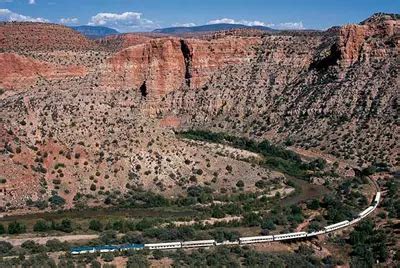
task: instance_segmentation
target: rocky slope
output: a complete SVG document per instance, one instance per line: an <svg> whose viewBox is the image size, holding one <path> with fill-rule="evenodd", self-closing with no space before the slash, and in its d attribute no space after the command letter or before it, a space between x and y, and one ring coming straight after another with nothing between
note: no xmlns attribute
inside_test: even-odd
<svg viewBox="0 0 400 268"><path fill-rule="evenodd" d="M0 25L0 52L7 51L27 52L36 51L45 51L47 52L57 50L87 50L96 48L95 43L77 32L67 27L59 25L43 23L21 22L2 22Z"/></svg>
<svg viewBox="0 0 400 268"><path fill-rule="evenodd" d="M13 53L0 53L0 87L6 89L14 89L25 88L31 86L39 79L56 79L61 80L76 76L79 77L85 76L87 72L85 68L81 66L58 66L29 58Z"/></svg>
<svg viewBox="0 0 400 268"><path fill-rule="evenodd" d="M399 145L399 17L379 14L358 25L349 25L322 32L300 32L262 33L255 31L241 31L223 32L188 38L158 36L128 35L112 37L94 42L63 26L27 23L8 23L0 26L1 69L0 122L0 196L0 207L26 207L56 194L65 198L67 207L74 206L76 195L87 194L85 202L94 205L109 191L116 195L139 187L173 196L184 193L190 185L208 185L220 191L234 191L237 180L244 177L252 186L257 179L276 180L281 187L286 179L270 170L260 170L243 161L243 152L226 153L178 139L170 129L199 128L228 132L257 139L267 138L279 143L285 143L294 147L332 155L364 166L376 162L385 162L395 169L400 166ZM232 173L227 171L227 165L235 167Z"/></svg>
<svg viewBox="0 0 400 268"><path fill-rule="evenodd" d="M269 138L279 142L287 141L301 147L327 152L343 158L355 160L360 165L376 162L389 163L393 166L399 166L398 122L399 106L399 20L389 16L380 15L372 18L361 25L349 25L342 27L338 33L334 32L324 37L310 37L272 36L264 37L257 54L250 63L227 67L214 75L202 90L193 90L173 91L166 99L165 106L167 111L186 118L186 125L244 134L252 137Z"/></svg>

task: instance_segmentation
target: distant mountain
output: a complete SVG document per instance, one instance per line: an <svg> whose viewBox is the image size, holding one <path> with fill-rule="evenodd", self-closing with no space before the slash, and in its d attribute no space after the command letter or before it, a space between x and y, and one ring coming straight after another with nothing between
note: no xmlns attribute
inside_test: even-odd
<svg viewBox="0 0 400 268"><path fill-rule="evenodd" d="M248 29L255 29L267 31L277 31L273 29L268 27L260 26L248 26L240 24L209 24L211 25L207 25L188 27L173 27L157 29L153 31L154 33L175 34L180 34L198 32L224 31L228 30L241 29L245 28Z"/></svg>
<svg viewBox="0 0 400 268"><path fill-rule="evenodd" d="M86 36L90 38L100 38L105 37L111 35L118 34L120 33L116 30L111 28L100 26L89 26L85 25L83 26L79 26L69 27L71 28L76 31L77 31Z"/></svg>

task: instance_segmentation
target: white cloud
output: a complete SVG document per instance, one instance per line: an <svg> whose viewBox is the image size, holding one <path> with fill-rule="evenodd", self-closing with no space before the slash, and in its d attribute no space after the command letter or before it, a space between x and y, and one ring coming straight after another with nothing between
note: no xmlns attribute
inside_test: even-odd
<svg viewBox="0 0 400 268"><path fill-rule="evenodd" d="M287 22L275 24L271 23L266 23L261 21L255 20L256 21L242 20L238 20L227 18L221 18L223 19L218 19L209 21L207 24L222 24L220 23L229 24L240 24L248 26L261 26L268 27L276 29L284 30L287 29L296 30L305 29L303 23L301 22Z"/></svg>
<svg viewBox="0 0 400 268"><path fill-rule="evenodd" d="M217 19L209 21L207 24L240 24L248 26L267 26L270 24L267 24L261 21L256 20L254 21L242 20L238 20L227 18L223 18L221 19Z"/></svg>
<svg viewBox="0 0 400 268"><path fill-rule="evenodd" d="M29 4L31 4L31 5L36 3L35 0L29 0Z"/></svg>
<svg viewBox="0 0 400 268"><path fill-rule="evenodd" d="M193 27L197 25L194 23L176 23L171 26L176 27Z"/></svg>
<svg viewBox="0 0 400 268"><path fill-rule="evenodd" d="M277 29L283 29L300 30L305 29L305 28L302 22L286 22L284 23L280 23L274 26Z"/></svg>
<svg viewBox="0 0 400 268"><path fill-rule="evenodd" d="M49 22L49 20L39 17L35 18L28 16L23 15L21 14L15 13L7 9L0 9L0 21L9 21L7 22L14 21L22 21L41 22Z"/></svg>
<svg viewBox="0 0 400 268"><path fill-rule="evenodd" d="M142 18L142 13L132 12L125 12L120 14L114 13L99 13L92 17L88 25L97 26L106 26L117 29L122 32L126 32L133 31L154 29L156 26L154 22L148 19Z"/></svg>
<svg viewBox="0 0 400 268"><path fill-rule="evenodd" d="M79 22L78 18L61 18L59 21L61 24L72 25L78 24Z"/></svg>

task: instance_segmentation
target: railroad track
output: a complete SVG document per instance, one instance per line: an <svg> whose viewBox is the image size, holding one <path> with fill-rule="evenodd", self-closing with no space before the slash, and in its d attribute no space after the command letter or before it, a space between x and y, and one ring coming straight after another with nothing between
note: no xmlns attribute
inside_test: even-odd
<svg viewBox="0 0 400 268"><path fill-rule="evenodd" d="M376 193L374 199L368 208L359 213L357 217L352 219L351 221L347 220L327 226L320 230L311 232L298 232L274 235L242 237L235 241L228 241L218 242L214 240L206 240L170 242L145 244L112 245L97 246L89 247L74 247L69 251L73 254L83 254L100 252L100 253L121 251L150 249L151 250L159 250L197 248L205 248L217 246L238 245L243 245L281 241L302 239L330 233L354 225L372 213L377 207L381 199L381 192L377 183L369 177L368 178L376 189Z"/></svg>

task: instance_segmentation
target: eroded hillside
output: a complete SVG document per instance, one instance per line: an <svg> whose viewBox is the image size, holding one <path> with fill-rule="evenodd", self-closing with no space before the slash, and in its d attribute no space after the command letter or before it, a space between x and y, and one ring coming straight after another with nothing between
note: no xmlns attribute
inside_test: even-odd
<svg viewBox="0 0 400 268"><path fill-rule="evenodd" d="M1 141L0 170L2 194L1 207L25 207L28 202L32 206L57 194L65 198L67 207L72 207L82 194L87 194L85 203L96 205L104 199L107 191L120 195L138 187L172 196L181 195L190 185L209 185L219 191L234 191L238 180L245 179L249 187L259 180L266 180L273 190L287 188L285 176L273 170L263 169L251 164L258 157L247 152L211 149L207 145L185 141L176 136L172 129L203 128L258 139L266 139L300 148L328 154L365 166L374 162L386 162L394 169L399 168L398 120L399 108L399 20L389 15L377 15L359 25L350 25L324 32L283 32L271 34L241 31L188 38L126 35L93 42L62 26L27 23L9 23L0 26L1 64L5 68L1 76Z"/></svg>

